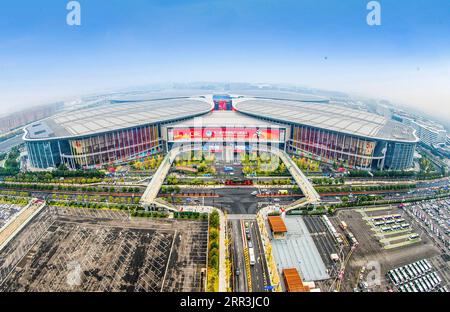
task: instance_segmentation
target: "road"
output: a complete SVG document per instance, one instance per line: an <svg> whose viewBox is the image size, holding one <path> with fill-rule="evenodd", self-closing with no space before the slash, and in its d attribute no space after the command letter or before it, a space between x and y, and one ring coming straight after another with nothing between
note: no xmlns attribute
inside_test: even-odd
<svg viewBox="0 0 450 312"><path fill-rule="evenodd" d="M233 219L229 221L230 223L232 232L232 239L231 248L233 257L232 262L233 268L232 287L235 292L265 292L265 286L270 283L267 264L266 264L261 237L256 220L252 219ZM248 250L249 242L253 245L256 262L254 265L250 265L248 257ZM250 240L247 239L246 228L246 222L248 225ZM236 270L239 269L239 275L236 275Z"/></svg>
<svg viewBox="0 0 450 312"><path fill-rule="evenodd" d="M197 192L214 193L220 197L212 197L182 198L181 204L190 205L197 204L216 207L230 215L236 214L240 215L251 214L255 215L261 207L277 203L282 207L290 204L299 198L298 196L291 196L275 198L265 197L257 197L251 193L254 192L261 192L261 189L265 189L265 187L225 187L221 188L183 188L182 192L189 193L199 193ZM270 188L271 191L276 193L279 189L284 189L282 186L277 188Z"/></svg>
<svg viewBox="0 0 450 312"><path fill-rule="evenodd" d="M19 145L24 142L22 138L23 134L20 134L20 135L13 137L5 141L1 142L0 143L0 152L7 152L12 148Z"/></svg>
<svg viewBox="0 0 450 312"><path fill-rule="evenodd" d="M247 292L248 290L245 260L244 256L243 235L241 228L241 220L234 219L236 220L230 220L230 227L232 231L232 244L231 244L233 272L232 270L233 277L232 280L232 287L233 291L238 292ZM239 275L236 275L236 271L238 268L240 272Z"/></svg>
<svg viewBox="0 0 450 312"><path fill-rule="evenodd" d="M249 221L249 225L251 234L251 240L253 241L253 245L256 261L255 265L251 266L251 272L253 292L264 292L266 286L270 284L270 279L269 277L267 264L265 258L261 237L256 219L251 221Z"/></svg>

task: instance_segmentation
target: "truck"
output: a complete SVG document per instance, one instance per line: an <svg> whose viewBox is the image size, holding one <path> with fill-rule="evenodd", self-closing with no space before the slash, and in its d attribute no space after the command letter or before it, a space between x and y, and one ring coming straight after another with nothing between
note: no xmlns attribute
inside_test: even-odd
<svg viewBox="0 0 450 312"><path fill-rule="evenodd" d="M342 230L345 230L343 231L347 230L348 226L347 226L346 222L342 221L340 223L340 228L341 226Z"/></svg>

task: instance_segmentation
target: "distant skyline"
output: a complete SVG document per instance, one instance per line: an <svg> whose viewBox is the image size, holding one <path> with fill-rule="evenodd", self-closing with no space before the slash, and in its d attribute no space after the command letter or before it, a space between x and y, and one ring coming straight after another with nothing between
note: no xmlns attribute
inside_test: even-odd
<svg viewBox="0 0 450 312"><path fill-rule="evenodd" d="M161 82L221 81L260 83L288 83L387 100L415 108L450 121L450 1L440 0L380 1L382 9L382 25L369 27L366 22L366 0L304 0L282 1L260 0L237 1L223 0L158 1L81 0L82 25L78 27L66 25L66 1L41 0L32 2L4 1L0 14L0 115L31 106L90 93Z"/></svg>

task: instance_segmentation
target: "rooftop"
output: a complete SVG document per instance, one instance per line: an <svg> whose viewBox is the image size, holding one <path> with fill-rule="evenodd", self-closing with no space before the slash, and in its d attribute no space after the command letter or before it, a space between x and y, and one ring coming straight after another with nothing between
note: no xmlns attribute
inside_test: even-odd
<svg viewBox="0 0 450 312"><path fill-rule="evenodd" d="M142 101L116 102L112 102L102 106L83 109L66 112L32 124L26 128L27 132L26 139L36 139L55 138L73 136L84 136L126 128L159 122L168 122L188 116L198 115L206 113L212 109L211 104L200 98L174 98L170 99L159 99Z"/></svg>
<svg viewBox="0 0 450 312"><path fill-rule="evenodd" d="M287 229L285 224L283 220L280 216L268 216L268 221L271 228L272 232L277 233L283 233L287 232Z"/></svg>
<svg viewBox="0 0 450 312"><path fill-rule="evenodd" d="M277 264L277 268L281 271L288 268L295 268L301 275L304 281L311 281L324 280L329 278L325 265L302 217L298 216L286 216L284 221L287 228L287 233L284 239L275 239L271 241L273 249L274 258Z"/></svg>
<svg viewBox="0 0 450 312"><path fill-rule="evenodd" d="M370 138L414 142L418 141L412 128L378 115L366 112L326 103L307 103L298 101L266 99L254 99L238 101L234 106L238 111L252 115L264 117L279 121L283 121L320 128L328 130L346 133Z"/></svg>
<svg viewBox="0 0 450 312"><path fill-rule="evenodd" d="M284 128L284 126L273 122L269 122L254 118L247 115L242 114L235 111L215 111L201 116L196 119L191 119L173 123L167 126L174 127L191 127L195 126L198 127L202 126L207 127L267 127L275 128L280 126Z"/></svg>
<svg viewBox="0 0 450 312"><path fill-rule="evenodd" d="M285 285L288 292L307 292L309 291L309 287L304 285L298 272L297 269L293 268L286 268L288 269L283 269L283 274L285 282L286 285Z"/></svg>

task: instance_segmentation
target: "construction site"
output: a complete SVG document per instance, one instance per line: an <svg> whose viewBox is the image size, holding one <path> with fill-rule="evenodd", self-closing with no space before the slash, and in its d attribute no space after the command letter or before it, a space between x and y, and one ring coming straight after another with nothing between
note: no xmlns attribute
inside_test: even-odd
<svg viewBox="0 0 450 312"><path fill-rule="evenodd" d="M208 221L138 218L129 218L127 213L118 211L46 207L29 222L3 249L0 254L0 292L18 291L23 292L103 291L112 292L195 292L204 291L206 279L208 229Z"/></svg>

